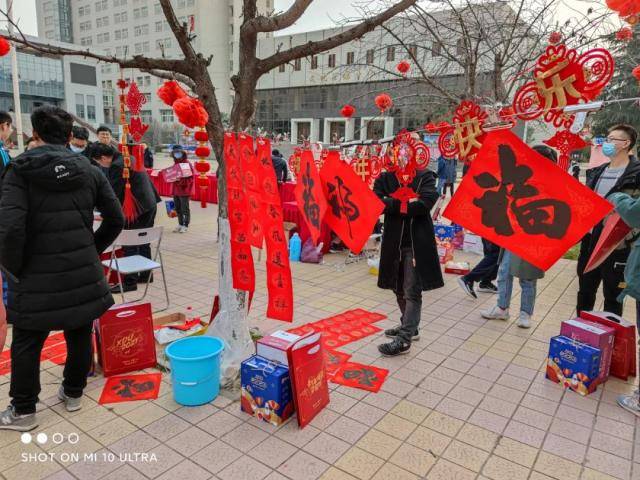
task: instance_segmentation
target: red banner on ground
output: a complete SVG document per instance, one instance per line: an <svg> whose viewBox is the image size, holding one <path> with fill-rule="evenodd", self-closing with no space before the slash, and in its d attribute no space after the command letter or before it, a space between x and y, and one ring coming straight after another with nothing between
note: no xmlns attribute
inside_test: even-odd
<svg viewBox="0 0 640 480"><path fill-rule="evenodd" d="M143 400L149 400L156 399L158 396L162 377L162 373L156 373L152 374L145 374L108 377L99 400L98 404L114 403Z"/></svg>
<svg viewBox="0 0 640 480"><path fill-rule="evenodd" d="M332 382L351 387L358 388L374 392L378 392L382 386L389 371L385 369L353 362L346 362L336 371L331 380Z"/></svg>
<svg viewBox="0 0 640 480"><path fill-rule="evenodd" d="M355 172L350 166L340 160L339 151L330 151L320 172L328 208L325 217L325 221L353 253L359 254L370 236L379 217L384 209L384 205Z"/></svg>
<svg viewBox="0 0 640 480"><path fill-rule="evenodd" d="M549 160L530 148L512 132L503 130L488 133L476 159L443 214L447 218L486 239L508 250L541 269L547 270L572 246L576 244L593 226L612 210L613 206L569 175L559 169Z"/></svg>
<svg viewBox="0 0 640 480"><path fill-rule="evenodd" d="M310 150L306 150L301 153L300 171L295 189L295 195L298 207L309 229L313 242L317 245L321 232L321 227L324 216L327 209L327 202L324 195L321 179L314 159L313 154Z"/></svg>

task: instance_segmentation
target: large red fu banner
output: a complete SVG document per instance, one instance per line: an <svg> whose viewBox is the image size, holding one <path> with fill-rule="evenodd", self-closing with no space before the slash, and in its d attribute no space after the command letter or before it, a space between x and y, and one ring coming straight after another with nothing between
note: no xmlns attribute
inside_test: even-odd
<svg viewBox="0 0 640 480"><path fill-rule="evenodd" d="M327 202L324 196L321 179L314 159L313 154L310 150L306 150L301 153L300 170L297 183L295 189L295 195L298 207L301 212L310 232L314 244L317 244L321 231L322 222L327 208Z"/></svg>
<svg viewBox="0 0 640 480"><path fill-rule="evenodd" d="M384 209L384 205L355 172L350 166L340 160L340 154L336 151L330 151L320 172L328 208L324 218L326 222L352 252L358 254L362 249L373 232L376 222Z"/></svg>
<svg viewBox="0 0 640 480"><path fill-rule="evenodd" d="M479 153L445 211L443 216L510 251L543 270L550 268L569 248L575 244L597 223L613 209L612 205L569 175L559 169L547 159L530 148L510 131L497 131L488 133Z"/></svg>

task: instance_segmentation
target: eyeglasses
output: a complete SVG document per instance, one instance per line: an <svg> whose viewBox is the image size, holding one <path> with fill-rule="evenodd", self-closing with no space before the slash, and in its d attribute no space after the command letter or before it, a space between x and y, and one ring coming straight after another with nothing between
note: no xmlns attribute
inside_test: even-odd
<svg viewBox="0 0 640 480"><path fill-rule="evenodd" d="M607 137L606 140L608 142L622 142L627 141L630 139L615 138L611 137Z"/></svg>

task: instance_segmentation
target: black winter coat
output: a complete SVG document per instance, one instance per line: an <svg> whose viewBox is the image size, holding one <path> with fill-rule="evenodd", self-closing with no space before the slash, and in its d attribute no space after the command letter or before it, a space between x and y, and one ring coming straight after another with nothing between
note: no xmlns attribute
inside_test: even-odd
<svg viewBox="0 0 640 480"><path fill-rule="evenodd" d="M288 173L288 168L287 163L282 156L272 155L272 162L278 184L279 183L287 182L289 178Z"/></svg>
<svg viewBox="0 0 640 480"><path fill-rule="evenodd" d="M62 145L44 145L23 153L9 164L3 179L0 206L0 265L9 277L7 314L9 322L19 328L45 331L79 328L101 316L114 302L109 290L99 256L116 238L124 226L124 220L119 203L103 174L82 155L70 152ZM98 230L93 232L94 208L100 211L103 221Z"/></svg>
<svg viewBox="0 0 640 480"><path fill-rule="evenodd" d="M130 169L130 178L131 190L139 207L139 214L143 214L157 208L157 204L162 200L146 171L140 172ZM126 183L123 177L124 161L122 155L118 153L113 159L111 166L108 170L107 177L117 197L121 204L123 203Z"/></svg>
<svg viewBox="0 0 640 480"><path fill-rule="evenodd" d="M406 215L400 213L401 202L389 196L401 186L395 174L387 172L381 174L376 180L374 186L374 192L385 203L384 218L384 230L381 249L378 283L379 288L402 291L400 271L401 243L403 223L409 228L416 267L422 290L431 290L443 287L444 283L438 256L433 225L430 212L438 197L436 186L436 176L434 172L426 170L418 173L410 186L419 196L419 200L409 203Z"/></svg>

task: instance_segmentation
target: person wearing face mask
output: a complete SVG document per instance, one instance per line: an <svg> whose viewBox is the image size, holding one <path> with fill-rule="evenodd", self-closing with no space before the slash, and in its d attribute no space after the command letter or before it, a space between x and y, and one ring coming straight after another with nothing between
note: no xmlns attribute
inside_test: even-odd
<svg viewBox="0 0 640 480"><path fill-rule="evenodd" d="M187 233L190 220L190 205L189 203L194 181L193 168L188 160L187 155L180 145L174 145L171 153L174 163L183 163L190 166L192 173L190 177L183 177L179 179L172 184L172 192L179 225L174 231L176 233Z"/></svg>
<svg viewBox="0 0 640 480"><path fill-rule="evenodd" d="M85 127L77 126L73 126L72 131L72 135L68 145L69 150L75 153L80 153L89 159L89 154L88 150L89 144L89 131Z"/></svg>
<svg viewBox="0 0 640 480"><path fill-rule="evenodd" d="M630 242L626 240L598 267L587 273L584 270L602 232L604 221L600 221L582 240L578 262L579 290L577 296L576 312L593 310L595 303L596 295L601 282L603 284L604 304L604 311L622 315L623 306L618 298L624 287L624 271L630 251ZM605 142L602 146L602 151L611 161L591 170L587 176L587 186L604 198L618 192L635 193L640 189L640 162L631 155L637 140L637 131L630 125L620 124L610 128Z"/></svg>

